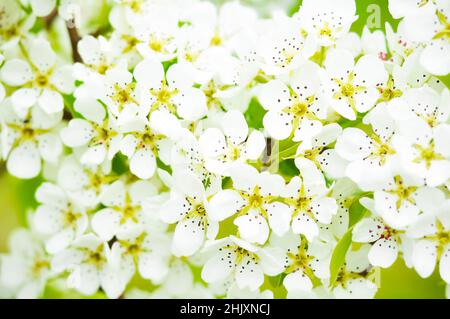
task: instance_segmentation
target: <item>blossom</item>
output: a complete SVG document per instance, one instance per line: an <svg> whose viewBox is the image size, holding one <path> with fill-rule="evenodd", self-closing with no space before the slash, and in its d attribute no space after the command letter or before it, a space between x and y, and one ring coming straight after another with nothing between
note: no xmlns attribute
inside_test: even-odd
<svg viewBox="0 0 450 319"><path fill-rule="evenodd" d="M282 140L289 137L293 134L293 140L298 141L310 138L320 132L322 125L321 119L325 118L327 114L327 109L324 105L320 90L321 88L321 82L318 74L319 68L314 63L306 63L301 69L288 86L279 80L273 80L262 86L259 100L263 107L268 110L263 120L264 126L270 135L278 140Z"/></svg>
<svg viewBox="0 0 450 319"><path fill-rule="evenodd" d="M121 270L120 266L115 265L111 262L110 249L107 244L91 233L79 238L68 248L56 254L51 261L51 266L52 270L58 273L68 270L70 274L67 279L67 285L75 289L84 295L93 295L101 286L109 298L118 298L125 288L126 283L130 280L126 271Z"/></svg>
<svg viewBox="0 0 450 319"><path fill-rule="evenodd" d="M206 238L215 240L219 227L217 220L212 220L209 214L209 206L206 195L204 186L201 182L195 175L188 171L176 171L174 174L172 188L170 198L160 209L160 216L163 221L169 223L176 223L173 239L172 248L173 253L178 256L189 256L193 254L201 248Z"/></svg>
<svg viewBox="0 0 450 319"><path fill-rule="evenodd" d="M23 116L31 106L37 103L45 112L49 114L61 112L64 107L64 103L62 94L68 94L72 92L74 88L71 65L58 65L56 55L47 41L43 39L34 39L27 42L25 48L23 58L15 58L7 60L4 64L0 72L0 76L5 84L16 87L20 87L11 96L12 101L18 114Z"/></svg>
<svg viewBox="0 0 450 319"><path fill-rule="evenodd" d="M320 171L313 165L304 165L301 170L301 177L296 176L291 179L286 188L281 194L292 211L292 229L295 234L303 234L311 242L319 233L318 222L325 224L329 224L333 216L337 211L337 205L335 199L327 196L330 190L326 187L324 178Z"/></svg>
<svg viewBox="0 0 450 319"><path fill-rule="evenodd" d="M94 99L80 98L75 101L74 108L85 117L85 119L79 118L72 119L65 128L61 130L61 139L65 145L74 148L78 147L82 149L82 155L80 159L82 164L97 165L101 164L107 160L111 160L120 149L120 142L122 138L122 134L118 130L116 121L113 116L107 115L107 112L102 104Z"/></svg>
<svg viewBox="0 0 450 319"><path fill-rule="evenodd" d="M92 228L102 240L109 241L116 235L126 233L132 228L139 226L144 226L146 222L146 217L142 206L145 198L154 195L155 189L151 186L150 182L144 181L137 181L127 186L121 179L113 183L100 194L100 201L105 207L95 213L92 219Z"/></svg>
<svg viewBox="0 0 450 319"><path fill-rule="evenodd" d="M31 233L23 228L14 232L10 239L10 254L1 255L1 261L0 282L7 287L15 291L17 298L23 298L27 299L40 297L45 287L46 281L54 275L50 267L50 260L48 256L45 252L39 240Z"/></svg>
<svg viewBox="0 0 450 319"><path fill-rule="evenodd" d="M350 52L341 50L333 50L327 54L325 62L325 68L327 72L327 92L329 96L331 107L338 113L344 117L351 120L355 120L357 112L364 113L371 109L375 104L379 96L379 92L376 87L387 80L387 73L382 62L376 57L372 55L367 55L360 57L355 65L354 59Z"/></svg>
<svg viewBox="0 0 450 319"><path fill-rule="evenodd" d="M243 115L238 111L229 111L224 117L224 121L222 127L222 131L217 128L209 128L199 137L199 144L200 150L205 158L205 167L211 172L219 174L227 174L227 171L236 163L244 163L248 160L257 160L260 156L265 147L265 139L261 132L257 131L252 131L249 135L249 129Z"/></svg>
<svg viewBox="0 0 450 319"><path fill-rule="evenodd" d="M55 163L62 152L62 146L55 128L61 120L62 116L61 112L50 114L45 113L41 108L36 105L27 110L26 114L19 116L15 111L11 98L6 98L1 105L0 112L2 120L2 135L1 148L3 158L7 160L7 168L10 173L18 177L27 179L35 177L39 174L41 170L42 160Z"/></svg>
<svg viewBox="0 0 450 319"><path fill-rule="evenodd" d="M205 264L202 270L202 279L209 283L217 282L222 280L229 276L234 276L238 289L243 289L247 288L254 291L262 285L264 278L264 273L271 275L275 275L282 271L278 261L267 251L258 248L241 239L232 236L210 243L208 250L215 252Z"/></svg>
<svg viewBox="0 0 450 319"><path fill-rule="evenodd" d="M55 253L69 246L72 242L83 234L88 229L88 219L85 208L82 203L72 200L59 186L49 183L44 183L38 189L36 193L36 197L41 204L37 209L33 218L36 230L40 233L50 236L46 242L46 248L48 252Z"/></svg>
<svg viewBox="0 0 450 319"><path fill-rule="evenodd" d="M144 83L142 100L147 101L150 112L162 109L175 114L188 121L193 121L202 117L206 112L206 99L204 94L200 89L193 87L194 80L190 74L190 69L189 65L182 63L178 63L171 66L165 75L163 66L160 62L152 58L148 58L139 63L134 70L134 76L137 82Z"/></svg>

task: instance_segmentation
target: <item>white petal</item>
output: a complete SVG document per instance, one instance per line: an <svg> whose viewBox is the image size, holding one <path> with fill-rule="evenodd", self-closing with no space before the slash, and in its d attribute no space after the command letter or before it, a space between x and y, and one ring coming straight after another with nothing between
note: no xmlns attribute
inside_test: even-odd
<svg viewBox="0 0 450 319"><path fill-rule="evenodd" d="M30 3L34 14L39 17L43 17L49 15L53 9L54 9L56 4L56 0L31 0Z"/></svg>
<svg viewBox="0 0 450 319"><path fill-rule="evenodd" d="M210 218L217 221L221 221L235 214L242 206L244 202L239 193L233 190L222 190L215 195L211 198L209 203L208 212Z"/></svg>
<svg viewBox="0 0 450 319"><path fill-rule="evenodd" d="M266 145L266 141L264 136L261 132L257 131L252 131L249 136L246 143L245 153L247 158L251 160L255 160L259 158L264 150Z"/></svg>
<svg viewBox="0 0 450 319"><path fill-rule="evenodd" d="M47 133L38 137L38 145L41 156L44 160L55 164L59 156L62 152L62 146L61 142L59 138L56 134L52 133Z"/></svg>
<svg viewBox="0 0 450 319"><path fill-rule="evenodd" d="M51 47L49 42L43 39L32 40L29 50L29 53L31 61L39 70L40 72L44 73L48 71L52 67L53 67L56 61L56 56Z"/></svg>
<svg viewBox="0 0 450 319"><path fill-rule="evenodd" d="M313 287L313 285L309 277L300 270L298 270L294 272L289 274L284 278L283 283L283 284L288 291L293 291L297 290L306 291L310 291Z"/></svg>
<svg viewBox="0 0 450 319"><path fill-rule="evenodd" d="M419 275L423 278L429 277L434 271L437 257L437 248L435 244L431 241L424 239L425 240L420 240L415 243L413 249L412 260L414 267Z"/></svg>
<svg viewBox="0 0 450 319"><path fill-rule="evenodd" d="M153 176L156 169L156 160L154 155L152 151L146 148L138 149L134 154L131 159L130 164L130 171L135 175L141 179L148 179Z"/></svg>
<svg viewBox="0 0 450 319"><path fill-rule="evenodd" d="M234 257L234 254L228 254L228 250L223 249L220 251L207 261L203 267L201 274L203 280L208 283L213 283L218 282L224 279L231 273L234 268L234 259L231 258ZM228 262L231 261L231 263Z"/></svg>
<svg viewBox="0 0 450 319"><path fill-rule="evenodd" d="M215 128L209 128L200 136L199 141L200 150L204 156L211 157L217 157L223 154L225 150L226 145L225 138L223 134L219 129Z"/></svg>
<svg viewBox="0 0 450 319"><path fill-rule="evenodd" d="M205 232L205 227L202 218L185 218L177 224L174 232L172 249L176 256L190 256L194 254L202 245L204 240Z"/></svg>
<svg viewBox="0 0 450 319"><path fill-rule="evenodd" d="M316 223L311 217L304 213L300 212L295 215L294 216L292 222L292 229L295 234L304 234L308 241L312 241L319 233L319 229Z"/></svg>
<svg viewBox="0 0 450 319"><path fill-rule="evenodd" d="M36 177L39 173L41 169L41 158L38 149L34 143L32 142L25 141L12 150L8 158L7 163L7 168L9 173L17 177L25 179Z"/></svg>
<svg viewBox="0 0 450 319"><path fill-rule="evenodd" d="M116 235L119 229L120 221L120 214L114 210L106 208L99 211L93 216L92 221L92 229L98 234L100 238L106 241L111 240L114 235Z"/></svg>
<svg viewBox="0 0 450 319"><path fill-rule="evenodd" d="M332 50L328 53L324 64L327 71L331 77L336 78L347 77L348 74L347 71L352 71L354 66L354 60L352 55L350 52L342 50Z"/></svg>
<svg viewBox="0 0 450 319"><path fill-rule="evenodd" d="M450 284L450 247L447 245L442 253L439 265L439 271L442 278L447 284Z"/></svg>
<svg viewBox="0 0 450 319"><path fill-rule="evenodd" d="M282 81L278 80L272 80L266 84L262 85L260 92L258 96L259 101L263 107L267 110L274 111L278 111L285 107L289 105L290 93L288 88Z"/></svg>
<svg viewBox="0 0 450 319"><path fill-rule="evenodd" d="M259 288L263 283L264 279L264 275L261 269L250 256L245 256L241 262L241 263L236 266L236 270L235 275L237 285L241 289L248 288L253 291Z"/></svg>
<svg viewBox="0 0 450 319"><path fill-rule="evenodd" d="M106 147L102 144L90 147L85 151L80 160L83 164L89 164L98 165L102 163L105 160L107 153Z"/></svg>
<svg viewBox="0 0 450 319"><path fill-rule="evenodd" d="M384 226L378 219L372 218L367 218L362 220L357 224L355 226L353 230L353 237L352 237L355 242L373 242L380 238L384 228Z"/></svg>
<svg viewBox="0 0 450 319"><path fill-rule="evenodd" d="M84 97L82 98L77 98L74 103L74 109L85 117L87 120L92 121L102 126L106 113L104 106L97 100L93 98L88 98Z"/></svg>
<svg viewBox="0 0 450 319"><path fill-rule="evenodd" d="M268 219L271 230L278 236L282 236L289 230L291 218L291 211L287 205L279 202L274 202L264 206L268 214Z"/></svg>
<svg viewBox="0 0 450 319"><path fill-rule="evenodd" d="M263 119L263 123L264 127L270 135L272 137L279 140L282 140L289 137L292 131L292 117L282 112L270 111L265 114Z"/></svg>
<svg viewBox="0 0 450 319"><path fill-rule="evenodd" d="M190 64L186 63L178 63L173 65L168 69L167 74L167 81L171 88L183 89L187 88L192 87L194 83L194 79L193 72L195 71Z"/></svg>
<svg viewBox="0 0 450 319"><path fill-rule="evenodd" d="M248 241L252 243L264 244L268 238L269 232L269 228L266 220L258 213L254 211L251 211L246 214L235 219L234 224L238 226L239 231L240 235L243 239Z"/></svg>
<svg viewBox="0 0 450 319"><path fill-rule="evenodd" d="M169 273L169 268L168 261L159 254L151 252L153 253L142 253L139 257L138 266L139 272L143 278L149 279L157 283L161 282L161 280Z"/></svg>
<svg viewBox="0 0 450 319"><path fill-rule="evenodd" d="M370 142L370 138L362 130L355 128L348 128L343 131L342 135L337 138L335 149L338 154L345 159L350 160L354 160L361 159L369 155L371 151Z"/></svg>
<svg viewBox="0 0 450 319"><path fill-rule="evenodd" d="M62 130L60 134L62 139L63 143L70 147L78 147L86 144L92 139L93 135L93 130L92 125L88 122L84 120L80 119L72 119L69 123L67 127Z"/></svg>
<svg viewBox="0 0 450 319"><path fill-rule="evenodd" d="M98 289L100 285L99 279L98 272L94 265L83 264L75 268L75 270L71 272L67 280L67 284L69 287L77 289L80 292L85 295L91 295L95 293Z"/></svg>
<svg viewBox="0 0 450 319"><path fill-rule="evenodd" d="M154 59L145 59L137 65L134 70L133 74L137 82L141 82L146 84L151 88L159 88L161 85L161 83L164 79L164 69L162 65L158 60Z"/></svg>
<svg viewBox="0 0 450 319"><path fill-rule="evenodd" d="M230 140L233 144L237 145L244 141L247 137L248 133L248 128L247 123L242 113L238 111L233 110L226 113L223 118L223 131L228 140Z"/></svg>
<svg viewBox="0 0 450 319"><path fill-rule="evenodd" d="M329 197L325 197L323 198L317 199L311 202L310 206L314 215L320 223L329 224L333 215L336 214L337 210L337 204L335 199Z"/></svg>
<svg viewBox="0 0 450 319"><path fill-rule="evenodd" d="M25 84L33 79L33 74L30 65L26 62L22 60L18 59L11 59L6 62L3 66L0 74L3 81L8 85L15 86L19 86Z"/></svg>
<svg viewBox="0 0 450 319"><path fill-rule="evenodd" d="M204 92L196 88L189 88L184 90L179 94L173 97L174 102L177 106L177 112L179 116L186 120L190 121L194 121L199 119L205 115L207 111L206 98Z"/></svg>
<svg viewBox="0 0 450 319"><path fill-rule="evenodd" d="M368 256L370 263L374 266L378 266L384 268L388 268L394 263L397 258L398 252L398 248L397 244L395 240L389 239L385 239L383 238L374 243L372 247L369 252Z"/></svg>

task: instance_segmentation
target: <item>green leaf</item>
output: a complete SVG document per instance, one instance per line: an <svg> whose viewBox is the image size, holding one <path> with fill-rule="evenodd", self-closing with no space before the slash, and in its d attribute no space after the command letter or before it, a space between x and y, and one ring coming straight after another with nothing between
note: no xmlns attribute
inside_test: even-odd
<svg viewBox="0 0 450 319"><path fill-rule="evenodd" d="M344 235L337 244L333 252L330 264L330 286L333 286L337 279L340 270L345 262L345 257L348 250L352 242L352 228L350 228Z"/></svg>
<svg viewBox="0 0 450 319"><path fill-rule="evenodd" d="M263 127L263 118L266 112L259 102L256 98L253 98L250 102L249 106L247 110L244 114L246 120L250 128L258 129L262 129Z"/></svg>
<svg viewBox="0 0 450 319"><path fill-rule="evenodd" d="M112 161L112 168L113 172L119 175L126 173L128 170L127 158L122 154L119 153L115 155Z"/></svg>
<svg viewBox="0 0 450 319"><path fill-rule="evenodd" d="M353 228L365 215L367 211L364 206L362 206L359 200L365 195L365 192L356 197L353 201L349 208L349 227L347 231L340 240L337 244L333 252L332 258L330 264L330 286L334 285L340 270L345 262L345 257L348 250L352 242L352 234Z"/></svg>
<svg viewBox="0 0 450 319"><path fill-rule="evenodd" d="M289 160L284 160L279 163L279 171L282 175L286 177L290 177L299 176L300 172L296 166L294 160L292 159L287 159Z"/></svg>
<svg viewBox="0 0 450 319"><path fill-rule="evenodd" d="M168 165L167 165L160 160L158 156L156 159L157 163L157 167L168 172L170 174L172 174L172 170L170 166Z"/></svg>
<svg viewBox="0 0 450 319"><path fill-rule="evenodd" d="M296 153L299 145L300 145L300 142L294 142L290 139L287 139L279 141L279 157L280 161L292 158Z"/></svg>
<svg viewBox="0 0 450 319"><path fill-rule="evenodd" d="M177 57L176 57L171 60L162 62L165 73L167 73L167 70L173 65L177 63Z"/></svg>
<svg viewBox="0 0 450 319"><path fill-rule="evenodd" d="M360 197L357 198L359 199L354 200L349 209L349 228L351 228L363 218L367 211L360 203L359 201Z"/></svg>
<svg viewBox="0 0 450 319"><path fill-rule="evenodd" d="M282 283L287 274L284 273L282 273L276 276L268 276L268 279L272 287L275 288L279 287Z"/></svg>

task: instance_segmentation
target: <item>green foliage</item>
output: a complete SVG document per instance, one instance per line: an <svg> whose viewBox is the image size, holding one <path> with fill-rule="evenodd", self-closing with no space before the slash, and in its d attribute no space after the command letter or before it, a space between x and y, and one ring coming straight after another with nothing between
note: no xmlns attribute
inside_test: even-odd
<svg viewBox="0 0 450 319"><path fill-rule="evenodd" d="M336 281L340 270L345 262L345 257L348 250L352 242L352 229L349 229L340 240L334 249L330 264L330 286L332 286Z"/></svg>
<svg viewBox="0 0 450 319"><path fill-rule="evenodd" d="M352 234L353 228L364 216L367 211L360 203L359 200L362 196L358 196L353 202L350 206L349 211L349 227L347 231L339 241L336 246L333 252L330 264L330 286L332 286L336 281L338 274L345 262L345 257L349 248L350 248L352 241Z"/></svg>
<svg viewBox="0 0 450 319"><path fill-rule="evenodd" d="M263 118L267 111L265 110L264 109L256 98L253 98L250 102L249 106L247 110L244 114L246 120L250 128L258 129L262 129L263 127Z"/></svg>

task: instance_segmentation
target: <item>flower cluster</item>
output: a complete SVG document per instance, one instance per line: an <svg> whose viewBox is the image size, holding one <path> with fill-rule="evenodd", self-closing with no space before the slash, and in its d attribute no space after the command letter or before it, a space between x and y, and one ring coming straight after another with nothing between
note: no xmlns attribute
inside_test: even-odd
<svg viewBox="0 0 450 319"><path fill-rule="evenodd" d="M42 181L36 192L37 207L28 214L28 229L17 230L11 237L10 252L0 258L0 296L38 298L49 288L88 296L174 298L274 298L373 298L378 290L379 269L391 267L399 257L422 277L429 277L437 269L443 281L450 285L450 92L441 79L450 72L450 0L417 1L389 0L389 10L394 18L401 19L396 31L387 23L385 31L364 29L361 36L349 30L357 18L355 0L304 0L298 11L289 16L279 11L265 19L253 8L233 1L220 6L197 0L130 0L96 1L93 5L80 0L56 0L2 0L0 4L0 152L8 173L18 178ZM95 11L103 18L90 19Z"/></svg>

